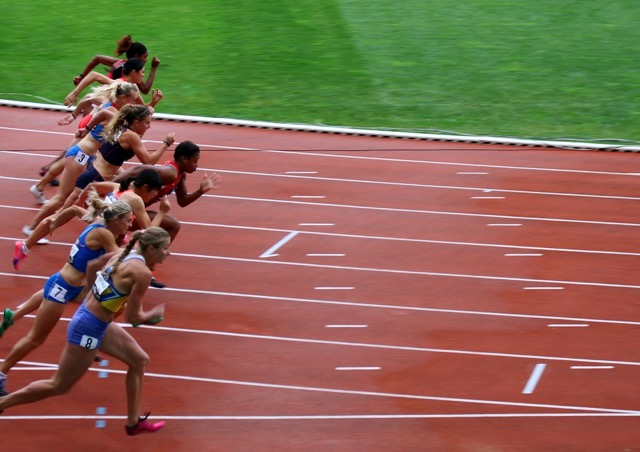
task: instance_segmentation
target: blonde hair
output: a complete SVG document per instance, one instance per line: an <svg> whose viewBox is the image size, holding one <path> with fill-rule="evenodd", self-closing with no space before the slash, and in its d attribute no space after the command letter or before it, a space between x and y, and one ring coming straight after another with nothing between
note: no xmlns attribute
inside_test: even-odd
<svg viewBox="0 0 640 452"><path fill-rule="evenodd" d="M102 135L106 141L113 143L118 139L120 133L124 128L126 126L131 126L134 120L142 120L151 115L152 111L145 105L133 104L127 104L122 107L117 114L103 129Z"/></svg>
<svg viewBox="0 0 640 452"><path fill-rule="evenodd" d="M120 217L132 211L131 207L126 202L118 200L112 203L108 203L99 196L95 189L92 189L89 195L89 204L88 213L82 217L83 220L92 222L101 215L106 222Z"/></svg>
<svg viewBox="0 0 640 452"><path fill-rule="evenodd" d="M112 83L101 85L95 88L93 88L92 92L95 96L99 96L104 97L109 101L113 103L117 100L118 96L123 95L129 96L140 91L137 86L138 85L120 80L117 80Z"/></svg>

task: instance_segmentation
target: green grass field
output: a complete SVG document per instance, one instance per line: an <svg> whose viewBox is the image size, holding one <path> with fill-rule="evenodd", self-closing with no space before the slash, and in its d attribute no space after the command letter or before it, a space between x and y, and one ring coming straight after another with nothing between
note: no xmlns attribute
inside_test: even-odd
<svg viewBox="0 0 640 452"><path fill-rule="evenodd" d="M636 122L640 114L636 92L640 83L636 51L640 37L640 9L633 0L467 0L406 0L396 4L380 0L289 0L259 1L185 0L177 2L158 0L152 2L25 0L4 6L0 22L0 98L40 102L36 95L59 103L73 87L71 80L95 53L112 54L118 38L129 33L161 58L155 85L165 93L159 112L243 119L421 131L441 131L471 134L572 139L639 139Z"/></svg>

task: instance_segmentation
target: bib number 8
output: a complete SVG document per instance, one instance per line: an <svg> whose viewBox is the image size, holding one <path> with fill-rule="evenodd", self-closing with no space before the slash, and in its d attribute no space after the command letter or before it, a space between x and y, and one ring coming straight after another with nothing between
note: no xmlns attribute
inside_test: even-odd
<svg viewBox="0 0 640 452"><path fill-rule="evenodd" d="M87 349L92 350L97 348L99 342L97 338L92 337L85 335L83 335L79 345Z"/></svg>

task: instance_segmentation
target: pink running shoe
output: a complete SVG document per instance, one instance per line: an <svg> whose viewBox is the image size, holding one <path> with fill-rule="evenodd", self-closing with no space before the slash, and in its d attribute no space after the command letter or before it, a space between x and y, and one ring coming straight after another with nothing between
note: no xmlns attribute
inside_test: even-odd
<svg viewBox="0 0 640 452"><path fill-rule="evenodd" d="M147 422L146 420L150 414L148 411L145 415L140 417L138 422L133 426L125 426L126 431L127 435L132 436L145 432L153 433L163 428L166 423L163 421L152 423Z"/></svg>
<svg viewBox="0 0 640 452"><path fill-rule="evenodd" d="M20 263L28 257L28 254L24 252L24 241L16 241L15 244L13 257L12 262L15 269L18 270Z"/></svg>

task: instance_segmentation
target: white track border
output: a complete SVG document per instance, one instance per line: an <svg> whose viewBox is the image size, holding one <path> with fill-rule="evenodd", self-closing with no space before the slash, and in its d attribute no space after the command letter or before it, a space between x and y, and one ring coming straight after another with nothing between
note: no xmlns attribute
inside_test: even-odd
<svg viewBox="0 0 640 452"><path fill-rule="evenodd" d="M392 138L415 140L493 144L516 146L553 148L626 152L640 152L640 146L628 146L567 141L551 141L485 136L432 134L375 130L344 127L319 126L304 124L294 124L221 118L155 113L154 119L183 122L201 123L267 129L335 134ZM68 112L70 108L60 105L26 102L0 99L0 106L47 110L52 110Z"/></svg>

